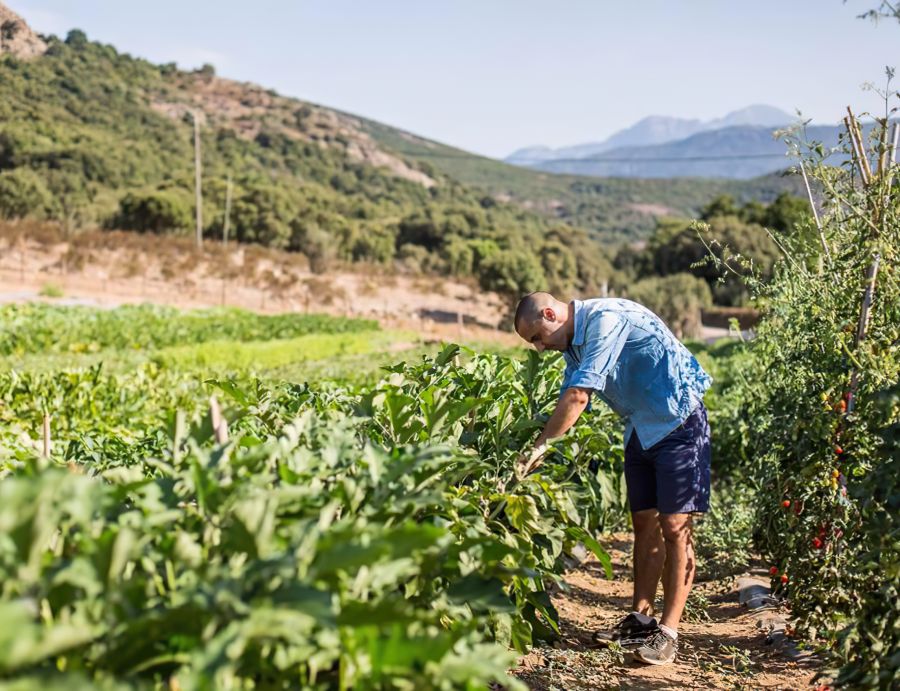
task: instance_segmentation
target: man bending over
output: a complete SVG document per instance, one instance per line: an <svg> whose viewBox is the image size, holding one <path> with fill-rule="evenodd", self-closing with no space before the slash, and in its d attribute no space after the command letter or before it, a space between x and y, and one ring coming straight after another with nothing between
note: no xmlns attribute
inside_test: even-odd
<svg viewBox="0 0 900 691"><path fill-rule="evenodd" d="M515 315L515 331L540 352L546 349L562 351L566 364L560 399L531 452L519 458L524 473L539 466L548 441L567 432L588 405L594 393L625 420L625 477L634 530L634 587L632 611L611 630L596 632L594 640L603 645L615 640L634 653L635 658L649 664L664 664L675 660L679 623L695 574L692 534L692 514L708 512L710 489L710 432L702 399L712 379L655 313L634 302L619 298L560 301L548 293L536 292L521 299ZM664 604L661 618L657 621L652 607L660 578L663 584Z"/></svg>

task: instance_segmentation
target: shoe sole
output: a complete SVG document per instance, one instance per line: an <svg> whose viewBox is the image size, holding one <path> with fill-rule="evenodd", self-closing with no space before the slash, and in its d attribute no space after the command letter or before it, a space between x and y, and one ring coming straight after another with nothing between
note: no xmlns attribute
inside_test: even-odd
<svg viewBox="0 0 900 691"><path fill-rule="evenodd" d="M675 656L667 660L655 660L647 659L641 656L636 650L631 653L636 660L646 664L655 665L659 665L670 664L675 661Z"/></svg>
<svg viewBox="0 0 900 691"><path fill-rule="evenodd" d="M646 637L625 637L617 639L605 639L593 637L591 639L593 646L607 648L615 643L622 647L640 645Z"/></svg>

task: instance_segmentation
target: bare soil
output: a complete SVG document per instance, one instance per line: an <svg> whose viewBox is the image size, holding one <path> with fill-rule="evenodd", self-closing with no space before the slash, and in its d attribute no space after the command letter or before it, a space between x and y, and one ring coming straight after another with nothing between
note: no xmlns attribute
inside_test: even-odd
<svg viewBox="0 0 900 691"><path fill-rule="evenodd" d="M311 312L374 319L386 328L413 330L427 339L498 343L510 346L522 345L515 334L499 329L505 306L497 295L480 291L473 283L404 273L389 267L359 266L334 268L326 272L314 273L302 255L256 247L206 242L202 251L196 250L189 239L116 232L87 232L65 241L47 226L0 224L0 303L40 299L43 292L63 293L52 302L107 307L145 302L187 308L234 306L262 313Z"/></svg>
<svg viewBox="0 0 900 691"><path fill-rule="evenodd" d="M514 674L536 691L614 689L800 689L811 687L816 668L813 662L794 663L765 643L765 634L756 626L756 617L740 606L733 580L696 582L686 615L679 628L679 655L671 665L651 666L631 660L626 655L592 645L591 636L596 629L611 627L630 610L632 590L630 554L631 535L621 534L609 538L605 544L614 562L614 579L608 580L599 562L591 559L566 575L564 590L552 596L561 618L561 639L552 647L539 647L522 657Z"/></svg>

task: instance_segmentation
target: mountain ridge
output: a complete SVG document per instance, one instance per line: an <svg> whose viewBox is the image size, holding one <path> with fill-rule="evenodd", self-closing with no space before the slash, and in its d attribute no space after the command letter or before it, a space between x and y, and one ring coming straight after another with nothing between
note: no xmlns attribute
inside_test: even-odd
<svg viewBox="0 0 900 691"><path fill-rule="evenodd" d="M514 165L535 166L550 160L585 158L625 146L656 145L683 139L701 132L717 130L739 125L778 127L788 125L794 119L788 113L772 106L761 104L754 104L728 113L724 116L707 121L660 115L649 115L630 126L614 133L602 141L575 145L554 149L544 146L536 146L520 149L503 160Z"/></svg>

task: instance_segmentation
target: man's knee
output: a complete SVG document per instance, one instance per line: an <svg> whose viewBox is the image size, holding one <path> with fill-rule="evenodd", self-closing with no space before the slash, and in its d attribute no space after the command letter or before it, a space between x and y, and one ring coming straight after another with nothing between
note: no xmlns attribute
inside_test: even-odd
<svg viewBox="0 0 900 691"><path fill-rule="evenodd" d="M649 509L632 513L633 528L635 535L640 536L649 534L658 531L660 526L659 519L659 515L655 509Z"/></svg>
<svg viewBox="0 0 900 691"><path fill-rule="evenodd" d="M692 534L692 520L690 514L669 514L659 516L659 524L664 538L667 543L688 544L691 542Z"/></svg>

